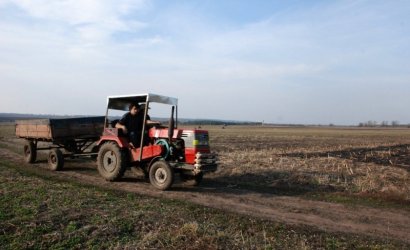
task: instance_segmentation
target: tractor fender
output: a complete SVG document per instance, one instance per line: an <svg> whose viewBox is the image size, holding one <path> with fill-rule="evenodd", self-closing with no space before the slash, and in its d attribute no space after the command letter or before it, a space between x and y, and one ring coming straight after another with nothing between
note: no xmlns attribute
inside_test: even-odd
<svg viewBox="0 0 410 250"><path fill-rule="evenodd" d="M165 160L162 156L158 156L156 157L155 157L149 162L148 167L148 173L149 171L149 170L154 163L160 160Z"/></svg>
<svg viewBox="0 0 410 250"><path fill-rule="evenodd" d="M124 139L120 138L116 136L113 136L110 135L106 136L101 136L99 141L97 142L97 146L101 146L104 143L108 141L111 141L116 142L119 147L122 148L128 147L128 142Z"/></svg>

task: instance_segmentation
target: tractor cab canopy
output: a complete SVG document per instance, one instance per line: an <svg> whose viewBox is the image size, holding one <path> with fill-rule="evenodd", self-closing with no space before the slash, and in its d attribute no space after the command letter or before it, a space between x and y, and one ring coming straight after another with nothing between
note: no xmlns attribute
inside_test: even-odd
<svg viewBox="0 0 410 250"><path fill-rule="evenodd" d="M112 96L108 96L107 101L107 108L110 109L127 111L128 109L129 104L137 102L138 103L142 104L146 104L152 102L166 104L170 105L177 106L178 100L177 98L169 97L155 94L147 93L147 94L125 95Z"/></svg>
<svg viewBox="0 0 410 250"><path fill-rule="evenodd" d="M157 103L170 105L172 106L171 117L169 123L170 124L168 130L169 138L172 138L175 126L174 125L178 120L178 116L177 105L178 101L176 98L147 93L148 94L124 95L112 96L108 96L107 101L107 107L105 119L105 127L108 127L108 117L109 110L128 111L130 103L137 103L144 106L144 117L139 147L140 148L138 161L141 161L143 154L144 142L145 136L147 136L145 132L146 130L147 115L150 103ZM176 117L174 121L174 110ZM111 123L113 128L116 126Z"/></svg>
<svg viewBox="0 0 410 250"><path fill-rule="evenodd" d="M178 107L177 109L178 99L171 97L148 93L145 94L126 95L108 96L107 101L106 117L105 122L106 126L108 126L109 109L110 110L125 111L129 111L129 105L132 103L137 103L141 105L144 113L145 113L144 118L144 125L146 119L150 103L157 103L169 105L172 105L171 119L174 120L174 109L175 111L175 120L177 125L178 117ZM145 131L145 124L143 129Z"/></svg>

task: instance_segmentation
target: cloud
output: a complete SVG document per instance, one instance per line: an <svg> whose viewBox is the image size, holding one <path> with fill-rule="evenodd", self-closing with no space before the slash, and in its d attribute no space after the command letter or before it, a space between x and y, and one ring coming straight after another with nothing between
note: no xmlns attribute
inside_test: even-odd
<svg viewBox="0 0 410 250"><path fill-rule="evenodd" d="M394 93L408 93L410 29L407 16L410 5L405 2L397 4L381 1L370 2L362 1L322 2L295 4L277 4L262 17L256 4L253 17L244 19L231 13L229 21L217 2L208 4L220 13L212 12L199 2L93 1L46 1L0 0L0 82L8 84L2 95L15 96L6 102L0 100L1 106L16 110L20 96L35 103L27 112L64 112L56 106L60 101L66 103L76 97L76 104L63 106L65 113L78 114L98 113L105 102L106 95L146 92L152 92L179 97L182 105L180 116L274 121L280 116L282 122L339 123L359 122L360 117L370 113L375 114L374 103L378 103L380 118L365 118L377 120L387 119L393 111L409 105L406 98L396 98L394 103L388 101L384 94L391 85ZM59 84L57 96L51 92L55 83Z"/></svg>
<svg viewBox="0 0 410 250"><path fill-rule="evenodd" d="M145 1L141 0L124 0L120 1L110 0L39 0L35 1L27 0L9 0L8 3L17 6L35 20L42 21L52 22L56 24L66 25L76 33L81 42L90 43L99 43L108 39L116 32L134 32L145 27L145 23L134 20L125 18L131 13L145 7Z"/></svg>

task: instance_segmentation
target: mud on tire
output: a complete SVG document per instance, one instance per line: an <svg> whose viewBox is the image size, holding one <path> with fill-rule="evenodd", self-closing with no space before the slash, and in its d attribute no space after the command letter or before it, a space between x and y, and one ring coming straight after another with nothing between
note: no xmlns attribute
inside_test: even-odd
<svg viewBox="0 0 410 250"><path fill-rule="evenodd" d="M100 149L98 154L97 161L98 167L97 167L100 174L105 180L110 181L115 181L119 179L123 176L126 169L127 165L126 153L121 150L117 144L112 142L109 142L102 145Z"/></svg>

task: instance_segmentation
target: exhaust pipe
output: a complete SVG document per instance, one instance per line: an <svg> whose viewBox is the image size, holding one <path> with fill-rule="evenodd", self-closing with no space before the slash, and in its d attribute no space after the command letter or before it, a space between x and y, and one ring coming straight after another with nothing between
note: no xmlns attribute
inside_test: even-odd
<svg viewBox="0 0 410 250"><path fill-rule="evenodd" d="M170 144L173 137L175 125L174 116L175 106L172 106L171 116L169 121L168 132L168 137Z"/></svg>

